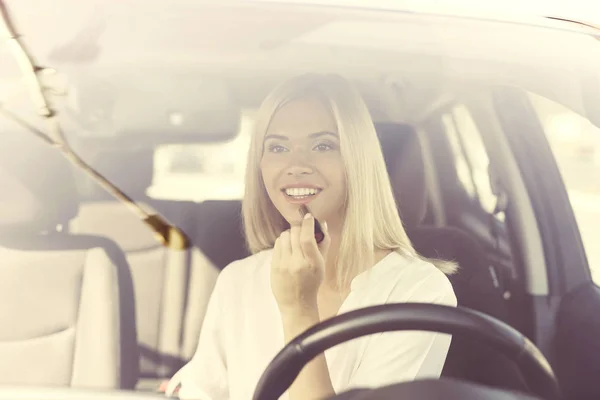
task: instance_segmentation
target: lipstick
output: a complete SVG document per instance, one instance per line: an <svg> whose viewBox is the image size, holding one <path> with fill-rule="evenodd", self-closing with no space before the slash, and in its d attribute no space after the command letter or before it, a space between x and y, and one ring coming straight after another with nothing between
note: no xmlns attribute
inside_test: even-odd
<svg viewBox="0 0 600 400"><path fill-rule="evenodd" d="M318 243L322 242L324 238L324 234L322 230L321 225L318 220L315 218L313 213L314 223L314 236L317 243ZM308 213L310 213L310 211L306 205L303 205L298 209L302 219Z"/></svg>

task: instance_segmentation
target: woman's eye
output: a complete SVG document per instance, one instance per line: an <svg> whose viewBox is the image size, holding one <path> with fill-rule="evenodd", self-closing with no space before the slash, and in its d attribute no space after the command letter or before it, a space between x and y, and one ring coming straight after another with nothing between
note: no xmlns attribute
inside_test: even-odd
<svg viewBox="0 0 600 400"><path fill-rule="evenodd" d="M268 151L274 153L278 153L283 152L288 150L284 147L280 145L274 144L268 146Z"/></svg>
<svg viewBox="0 0 600 400"><path fill-rule="evenodd" d="M321 151L329 151L334 149L335 148L332 144L324 143L319 143L321 144L317 144L314 148L314 150Z"/></svg>

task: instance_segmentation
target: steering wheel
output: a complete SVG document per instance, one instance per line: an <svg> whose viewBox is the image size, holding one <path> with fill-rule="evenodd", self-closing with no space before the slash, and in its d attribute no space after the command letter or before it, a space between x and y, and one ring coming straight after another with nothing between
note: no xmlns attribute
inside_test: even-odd
<svg viewBox="0 0 600 400"><path fill-rule="evenodd" d="M332 347L347 341L374 333L414 330L436 332L454 335L466 335L483 342L512 359L519 367L533 393L545 399L559 399L561 396L558 382L550 365L538 348L524 336L512 327L490 316L470 309L423 303L404 303L373 306L345 313L322 322L314 326L295 338L280 351L267 367L258 383L253 398L255 400L276 400L288 389L306 364L319 354Z"/></svg>

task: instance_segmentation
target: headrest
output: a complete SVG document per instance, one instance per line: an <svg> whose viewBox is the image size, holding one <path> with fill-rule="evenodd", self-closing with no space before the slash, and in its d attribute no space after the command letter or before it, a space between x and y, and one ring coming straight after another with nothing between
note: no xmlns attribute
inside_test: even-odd
<svg viewBox="0 0 600 400"><path fill-rule="evenodd" d="M391 183L393 188L400 215L405 227L409 228L417 226L424 220L427 209L427 192L425 174L425 165L422 150L417 132L410 125L394 123L376 123L375 127L379 138Z"/></svg>
<svg viewBox="0 0 600 400"><path fill-rule="evenodd" d="M15 231L30 232L52 231L56 229L57 225L65 225L78 214L79 203L74 172L77 167L73 166L57 149L51 147L37 138L21 132L13 134L0 132L0 230L10 233Z"/></svg>
<svg viewBox="0 0 600 400"><path fill-rule="evenodd" d="M141 149L99 152L86 159L92 167L129 196L135 200L142 200L146 198L145 193L152 183L154 168L154 150L150 147ZM85 194L86 200L105 200L113 197L98 185L94 185L90 193Z"/></svg>

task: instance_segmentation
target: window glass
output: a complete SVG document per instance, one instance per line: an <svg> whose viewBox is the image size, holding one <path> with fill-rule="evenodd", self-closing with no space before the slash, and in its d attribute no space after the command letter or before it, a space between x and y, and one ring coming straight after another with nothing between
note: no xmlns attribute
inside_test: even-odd
<svg viewBox="0 0 600 400"><path fill-rule="evenodd" d="M241 118L239 134L232 140L224 143L208 144L171 144L157 147L155 154L153 184L148 190L148 196L158 199L202 202L208 200L238 200L243 197L244 189L244 179L247 157L247 153L254 124L254 117L252 112L244 112Z"/></svg>
<svg viewBox="0 0 600 400"><path fill-rule="evenodd" d="M466 192L475 200L479 202L483 209L493 214L497 201L497 197L493 192L490 181L489 168L489 158L479 131L468 109L463 105L458 105L443 116L443 123L446 131L454 154L458 177Z"/></svg>
<svg viewBox="0 0 600 400"><path fill-rule="evenodd" d="M461 148L460 141L457 130L458 129L453 113L449 113L442 116L442 121L450 143L454 155L456 171L459 179L465 190L472 198L476 198L476 189L473 181L470 175L470 171L465 154Z"/></svg>
<svg viewBox="0 0 600 400"><path fill-rule="evenodd" d="M545 98L530 93L529 95L549 142L565 184L578 225L594 281L600 285L600 246L597 245L600 240L600 129L592 124L588 119L561 105Z"/></svg>

